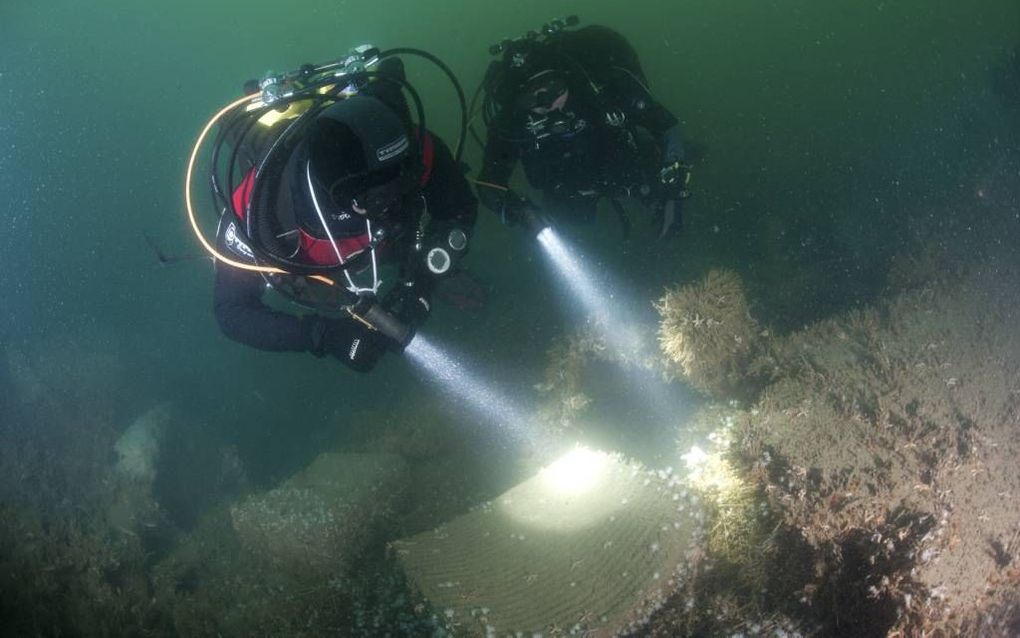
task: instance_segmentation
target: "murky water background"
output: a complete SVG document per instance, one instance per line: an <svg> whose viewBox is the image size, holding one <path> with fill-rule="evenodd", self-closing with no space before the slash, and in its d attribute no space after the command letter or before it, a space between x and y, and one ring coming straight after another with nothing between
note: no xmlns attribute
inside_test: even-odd
<svg viewBox="0 0 1020 638"><path fill-rule="evenodd" d="M1020 5L1007 0L966 3L898 2L592 2L581 8L562 2L301 2L284 6L261 3L86 3L58 0L46 3L6 3L0 11L0 346L8 362L3 385L23 389L28 375L37 398L61 407L44 410L0 398L2 429L64 459L66 419L119 431L144 410L164 402L178 407L195 436L180 436L167 453L178 459L164 505L181 530L195 524L209 503L201 458L220 468L222 447L234 449L253 485L268 486L305 465L320 452L370 440L383 404L417 406L436 400L436 389L394 356L369 376L352 375L332 361L250 351L221 337L211 313L212 270L186 229L182 206L183 169L194 135L218 106L237 95L244 79L337 55L356 43L424 48L446 61L471 93L489 63L488 45L566 13L619 29L638 50L652 89L679 117L687 136L705 148L705 158L695 169L684 235L670 244L653 244L642 212L633 208L634 238L621 242L611 213L573 238L638 299L654 300L666 285L686 281L720 265L741 273L759 320L786 330L872 300L885 290L890 259L933 228L958 241L965 252L1015 250L1018 228L1003 211L1016 210L1020 103L1004 101L993 79L1020 41ZM427 330L471 357L513 396L527 399L542 376L546 351L572 325L535 245L482 210L468 268L492 288L489 307L475 314L439 307ZM452 142L456 134L455 98L442 77L424 64L411 63L408 74L424 97L432 128ZM635 413L609 371L594 368L590 384L607 389L598 410L607 423ZM655 437L624 442L638 458L654 456ZM469 141L467 160L477 170L481 151ZM153 247L181 261L163 266ZM481 461L470 476L483 477L492 465ZM604 423L606 441L621 437ZM499 458L498 450L486 449L480 458Z"/></svg>

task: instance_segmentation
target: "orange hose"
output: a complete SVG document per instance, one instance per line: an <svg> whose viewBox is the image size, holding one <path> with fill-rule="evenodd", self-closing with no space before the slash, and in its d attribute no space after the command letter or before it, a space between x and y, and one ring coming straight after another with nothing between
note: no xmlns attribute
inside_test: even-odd
<svg viewBox="0 0 1020 638"><path fill-rule="evenodd" d="M246 101L253 101L261 96L260 93L253 96L246 96L238 99L224 107L207 123L199 135L191 152L187 166L185 186L185 203L191 227L194 233L206 251L214 258L230 266L250 271L274 274L293 274L278 268L249 264L231 259L220 254L208 241L198 226L192 202L191 185L194 168L200 148L212 127L228 112ZM336 285L333 280L321 275L315 275L310 278L329 285Z"/></svg>

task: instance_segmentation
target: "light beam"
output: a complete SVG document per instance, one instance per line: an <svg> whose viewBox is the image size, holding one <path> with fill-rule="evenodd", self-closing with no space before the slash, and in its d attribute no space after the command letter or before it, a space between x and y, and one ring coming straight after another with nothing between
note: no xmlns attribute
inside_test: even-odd
<svg viewBox="0 0 1020 638"><path fill-rule="evenodd" d="M520 442L535 443L539 435L533 418L511 399L494 387L484 381L482 375L472 369L460 358L454 358L418 333L404 351L408 358L428 373L429 379L439 383L448 393L458 398L474 415Z"/></svg>
<svg viewBox="0 0 1020 638"><path fill-rule="evenodd" d="M561 238L553 228L547 227L538 234L538 239L555 272L610 349L625 362L631 361L636 365L623 367L624 381L637 395L643 397L649 410L660 423L673 423L677 413L674 400L662 392L656 371L643 368L644 361L654 351L646 336L653 333L653 328L634 311L640 306L604 273L598 275L595 268L590 267L581 255Z"/></svg>

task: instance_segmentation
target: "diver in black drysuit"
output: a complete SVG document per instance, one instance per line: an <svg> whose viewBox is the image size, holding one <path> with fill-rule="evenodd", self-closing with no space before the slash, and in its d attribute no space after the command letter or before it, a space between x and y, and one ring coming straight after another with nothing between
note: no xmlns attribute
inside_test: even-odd
<svg viewBox="0 0 1020 638"><path fill-rule="evenodd" d="M293 243L293 253L314 262L336 264L336 244L351 261L361 254L360 277L369 272L367 221L390 232L375 252L380 264L398 264L400 280L385 298L384 306L393 316L415 328L429 316L432 290L440 279L415 258L416 228L424 227L426 235L457 228L467 236L476 220L477 202L449 148L436 136L426 133L420 141L414 132L406 104L397 85L377 81L357 96L341 100L319 115L306 140L297 145L278 177L280 185L275 214L298 227L290 232L303 238ZM316 356L332 355L357 371L368 372L390 346L386 337L348 315L320 312L293 314L272 309L262 299L268 287L286 287L299 302L303 291L315 289L315 282L296 275L269 276L217 263L214 292L214 312L222 332L232 339L261 350L309 352ZM239 229L246 199L235 191L234 210L222 214L216 242L223 254L253 264L252 252ZM360 209L359 196L383 192L377 211ZM404 75L399 60L389 57L379 69ZM315 213L315 205L324 213L334 244ZM411 188L398 187L405 173L414 170Z"/></svg>
<svg viewBox="0 0 1020 638"><path fill-rule="evenodd" d="M518 223L527 202L505 189L518 161L522 164L529 184L542 192L546 211L557 218L592 222L599 198L610 199L628 229L619 199L634 196L655 210L659 237L678 231L688 175L677 119L652 96L635 51L622 35L606 27L591 26L555 34L543 41L519 40L508 45L501 60L493 62L484 83L489 102L489 125L478 191L479 200L508 224Z"/></svg>

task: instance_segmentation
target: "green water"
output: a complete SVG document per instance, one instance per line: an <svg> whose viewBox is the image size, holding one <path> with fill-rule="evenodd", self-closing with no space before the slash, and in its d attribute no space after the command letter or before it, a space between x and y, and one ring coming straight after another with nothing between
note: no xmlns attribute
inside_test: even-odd
<svg viewBox="0 0 1020 638"><path fill-rule="evenodd" d="M890 256L909 246L919 228L950 227L971 252L1017 245L1020 104L1005 104L992 89L992 71L1020 41L1020 5L1015 0L866 2L717 0L712 2L443 2L302 0L289 4L218 2L7 2L0 6L0 340L4 354L43 358L60 370L100 353L118 360L121 382L94 398L117 427L157 401L182 406L203 436L237 445L253 479L270 485L319 453L358 440L382 402L429 400L436 390L397 357L390 357L370 376L354 375L332 361L255 352L224 339L212 317L212 267L204 258L162 267L144 237L151 236L169 255L198 255L183 214L183 171L192 142L206 119L251 77L329 58L359 43L427 49L448 63L470 93L482 78L490 44L567 13L620 30L638 50L654 93L680 117L685 135L706 147L706 159L695 168L684 236L669 243L651 243L645 219L634 209L635 238L622 245L611 214L575 235L600 264L630 284L637 299L655 299L665 285L693 279L715 265L733 268L744 277L760 319L781 329L794 327L870 300L883 291ZM467 267L493 289L488 308L472 315L441 306L427 325L429 333L469 355L511 392L522 395L541 378L546 350L569 325L536 247L482 209ZM425 100L431 127L452 142L456 136L456 103L445 79L424 64L410 63L409 74ZM32 410L0 411L8 427L45 433L49 424L33 422ZM42 381L53 395L78 396L57 378ZM477 170L481 151L469 141L466 159Z"/></svg>

